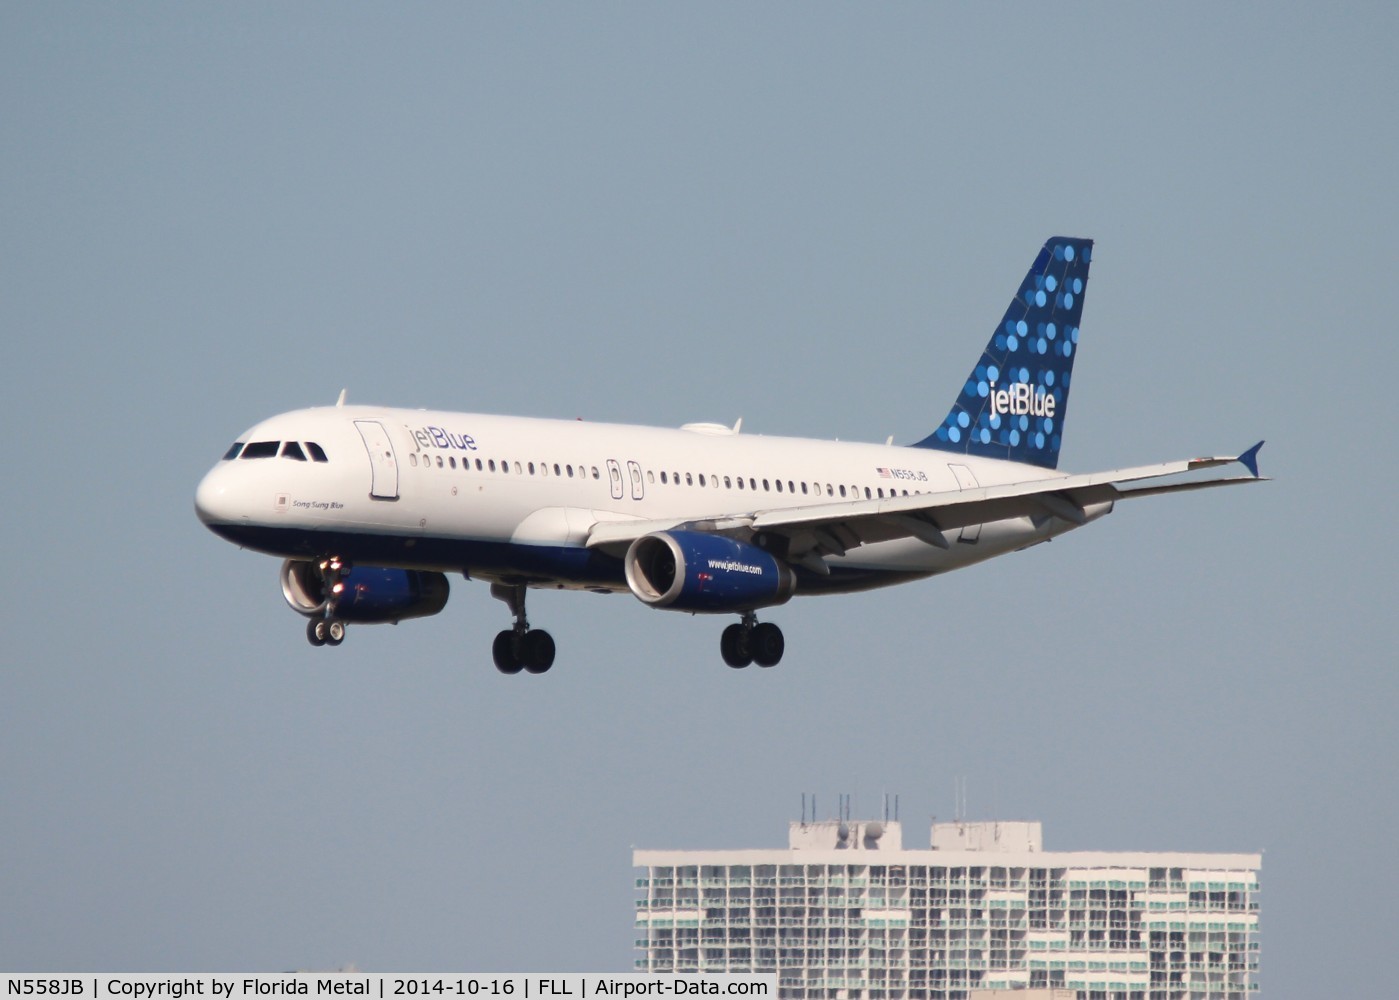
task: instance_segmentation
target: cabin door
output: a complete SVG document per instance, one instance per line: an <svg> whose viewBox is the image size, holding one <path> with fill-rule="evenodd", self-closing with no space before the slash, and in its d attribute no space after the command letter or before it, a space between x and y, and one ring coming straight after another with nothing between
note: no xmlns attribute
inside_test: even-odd
<svg viewBox="0 0 1399 1000"><path fill-rule="evenodd" d="M399 496L398 487L398 469L392 443L383 425L379 421L365 420L355 420L355 425L363 440L369 456L372 475L370 497L377 500L397 500Z"/></svg>

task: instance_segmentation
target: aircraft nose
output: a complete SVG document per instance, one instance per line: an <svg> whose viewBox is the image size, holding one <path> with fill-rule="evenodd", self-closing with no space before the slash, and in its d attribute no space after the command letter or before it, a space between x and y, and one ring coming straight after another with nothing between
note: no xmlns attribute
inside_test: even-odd
<svg viewBox="0 0 1399 1000"><path fill-rule="evenodd" d="M195 495L195 511L200 520L207 525L215 523L224 523L234 518L230 508L227 478L222 467L216 466L205 475L197 487Z"/></svg>

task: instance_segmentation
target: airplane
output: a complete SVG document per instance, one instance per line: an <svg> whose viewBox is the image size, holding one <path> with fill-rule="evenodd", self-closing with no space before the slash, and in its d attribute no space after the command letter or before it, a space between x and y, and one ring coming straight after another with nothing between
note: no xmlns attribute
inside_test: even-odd
<svg viewBox="0 0 1399 1000"><path fill-rule="evenodd" d="M942 421L926 436L906 446L750 435L737 424L692 423L677 429L344 404L297 410L260 422L239 437L196 487L196 515L217 535L241 547L282 558L280 580L286 602L306 619L311 644L339 646L349 623L392 623L439 613L449 598L448 572L489 583L491 595L507 604L514 622L493 640L493 662L503 673L544 673L555 663L555 642L526 619L526 594L531 587L631 594L651 608L739 617L721 632L720 655L730 667L775 666L786 649L782 630L756 614L800 595L842 594L924 579L1050 540L1109 514L1118 500L1259 481L1259 443L1236 456L1201 458L1086 474L1060 473L1058 463L1092 250L1089 239L1054 236L1044 244ZM1248 473L1187 476L1234 463Z"/></svg>

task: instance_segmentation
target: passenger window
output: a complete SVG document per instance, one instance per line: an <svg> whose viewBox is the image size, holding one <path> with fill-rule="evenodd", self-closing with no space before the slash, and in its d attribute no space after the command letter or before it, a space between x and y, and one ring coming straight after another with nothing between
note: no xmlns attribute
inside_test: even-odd
<svg viewBox="0 0 1399 1000"><path fill-rule="evenodd" d="M477 471L483 471L483 464L481 459L477 458L475 461L475 467Z"/></svg>
<svg viewBox="0 0 1399 1000"><path fill-rule="evenodd" d="M561 469L559 464L555 463L553 466L553 472L556 477L561 476Z"/></svg>
<svg viewBox="0 0 1399 1000"><path fill-rule="evenodd" d="M884 492L882 486L877 492L878 498L883 499L884 497Z"/></svg>
<svg viewBox="0 0 1399 1000"><path fill-rule="evenodd" d="M255 459L276 457L281 443L277 441L265 441L263 442L254 442L247 445L239 456L243 459Z"/></svg>
<svg viewBox="0 0 1399 1000"><path fill-rule="evenodd" d="M596 480L600 479L599 469L595 466L591 468L592 479Z"/></svg>
<svg viewBox="0 0 1399 1000"><path fill-rule="evenodd" d="M566 466L566 470L568 478L574 478L574 473L573 466L570 464Z"/></svg>
<svg viewBox="0 0 1399 1000"><path fill-rule="evenodd" d="M826 486L826 492L828 497L833 496L834 492L832 485L828 483Z"/></svg>
<svg viewBox="0 0 1399 1000"><path fill-rule="evenodd" d="M668 484L668 476L667 472L663 470L661 473L661 484Z"/></svg>
<svg viewBox="0 0 1399 1000"><path fill-rule="evenodd" d="M839 487L839 493L840 497L845 498L847 494L846 486L842 484Z"/></svg>
<svg viewBox="0 0 1399 1000"><path fill-rule="evenodd" d="M783 484L781 480L776 480L776 488L779 493L783 492Z"/></svg>
<svg viewBox="0 0 1399 1000"><path fill-rule="evenodd" d="M728 476L723 477L724 487L728 489L732 489L732 485L731 478Z"/></svg>
<svg viewBox="0 0 1399 1000"><path fill-rule="evenodd" d="M488 468L490 472L494 473L496 470L496 464L494 459L488 460Z"/></svg>
<svg viewBox="0 0 1399 1000"><path fill-rule="evenodd" d="M808 495L808 485L804 480L801 486L801 490L803 495Z"/></svg>
<svg viewBox="0 0 1399 1000"><path fill-rule="evenodd" d="M231 460L236 458L244 446L244 442L235 442L223 456L223 460Z"/></svg>
<svg viewBox="0 0 1399 1000"><path fill-rule="evenodd" d="M749 481L750 488L755 492L757 488L757 483L755 478L751 477L750 476Z"/></svg>
<svg viewBox="0 0 1399 1000"><path fill-rule="evenodd" d="M531 461L528 465L528 471L531 476L535 475L535 464Z"/></svg>
<svg viewBox="0 0 1399 1000"><path fill-rule="evenodd" d="M705 475L701 473L698 478L699 480L699 485L702 487L706 486L706 480Z"/></svg>
<svg viewBox="0 0 1399 1000"><path fill-rule="evenodd" d="M520 462L516 461L513 465L515 474L519 475L523 474L522 471L522 466Z"/></svg>
<svg viewBox="0 0 1399 1000"><path fill-rule="evenodd" d="M762 482L764 491L766 492L770 491L769 479L764 479Z"/></svg>
<svg viewBox="0 0 1399 1000"><path fill-rule="evenodd" d="M693 479L691 473L687 472L685 475L686 485L689 486L693 486Z"/></svg>
<svg viewBox="0 0 1399 1000"><path fill-rule="evenodd" d="M438 468L444 468L444 462L442 456L436 456L436 464Z"/></svg>
<svg viewBox="0 0 1399 1000"><path fill-rule="evenodd" d="M742 477L738 477L737 480L738 489L742 490L745 488L744 481Z"/></svg>
<svg viewBox="0 0 1399 1000"><path fill-rule="evenodd" d="M865 487L864 490L865 498L870 499L872 495L869 487Z"/></svg>
<svg viewBox="0 0 1399 1000"><path fill-rule="evenodd" d="M655 481L654 471L648 469L647 474L647 483L654 485Z"/></svg>
<svg viewBox="0 0 1399 1000"><path fill-rule="evenodd" d="M455 456L450 456L448 462L451 469L456 470L457 464Z"/></svg>
<svg viewBox="0 0 1399 1000"><path fill-rule="evenodd" d="M417 456L416 454L410 454L410 464L412 467L416 467L418 463Z"/></svg>

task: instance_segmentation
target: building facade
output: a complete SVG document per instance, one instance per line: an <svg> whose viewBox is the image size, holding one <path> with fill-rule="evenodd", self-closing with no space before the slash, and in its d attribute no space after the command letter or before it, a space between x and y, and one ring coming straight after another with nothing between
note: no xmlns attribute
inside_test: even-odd
<svg viewBox="0 0 1399 1000"><path fill-rule="evenodd" d="M971 1000L1009 990L1022 997L1072 995L1079 1000L1240 1000L1258 991L1258 854L1044 851L1039 822L934 823L927 849L904 850L899 822L792 822L787 850L634 851L633 864L639 868L636 921L639 972L776 972L781 996L795 1000Z"/></svg>

